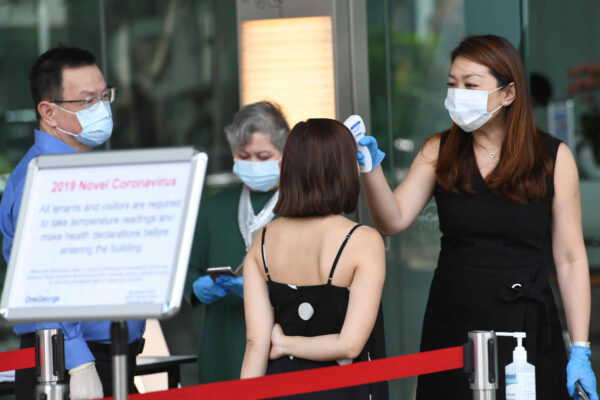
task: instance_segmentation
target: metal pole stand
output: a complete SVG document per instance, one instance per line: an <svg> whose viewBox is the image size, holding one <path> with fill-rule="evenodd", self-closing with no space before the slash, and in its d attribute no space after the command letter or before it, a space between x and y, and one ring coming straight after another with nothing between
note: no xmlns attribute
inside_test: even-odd
<svg viewBox="0 0 600 400"><path fill-rule="evenodd" d="M113 390L113 398L116 400L123 400L127 399L128 393L127 366L127 351L128 331L126 321L112 321L111 326L111 343L112 365L112 374L113 380L112 384Z"/></svg>
<svg viewBox="0 0 600 400"><path fill-rule="evenodd" d="M470 387L473 391L473 400L496 400L496 390L498 386L497 348L496 339L496 333L493 331L470 331L468 334L469 341L464 346L464 366L465 372L469 374Z"/></svg>
<svg viewBox="0 0 600 400"><path fill-rule="evenodd" d="M35 400L69 400L69 387L65 380L65 368L64 337L61 329L47 329L35 331L35 344L37 382L35 390Z"/></svg>

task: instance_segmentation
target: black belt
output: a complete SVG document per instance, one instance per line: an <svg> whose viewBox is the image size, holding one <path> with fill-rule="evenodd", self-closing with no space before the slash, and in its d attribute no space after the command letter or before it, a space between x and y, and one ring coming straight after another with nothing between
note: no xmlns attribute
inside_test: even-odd
<svg viewBox="0 0 600 400"><path fill-rule="evenodd" d="M440 256L437 273L474 281L474 283L485 282L492 284L496 288L495 295L503 301L512 303L521 300L528 301L525 311L525 330L527 334L528 351L534 360L538 349L537 336L539 330L538 317L541 311L542 332L540 348L543 352L551 344L552 334L550 323L550 312L547 298L542 291L548 287L549 275L542 264L519 267L497 268L469 267Z"/></svg>
<svg viewBox="0 0 600 400"><path fill-rule="evenodd" d="M540 346L542 350L546 349L551 344L552 336L550 325L550 313L546 299L542 291L548 284L549 274L545 269L540 268L532 280L526 281L515 280L514 282L506 284L499 290L498 294L499 298L507 302L513 302L523 298L535 304L526 308L525 319L525 329L529 332L527 338L529 343L534 342L533 350L536 349L535 343L537 339L538 329L538 307L544 311L541 313L542 325L543 329Z"/></svg>

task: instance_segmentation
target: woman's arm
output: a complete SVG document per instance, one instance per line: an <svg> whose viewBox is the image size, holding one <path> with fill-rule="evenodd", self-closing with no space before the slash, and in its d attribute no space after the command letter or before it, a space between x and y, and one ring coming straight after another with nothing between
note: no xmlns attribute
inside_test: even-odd
<svg viewBox="0 0 600 400"><path fill-rule="evenodd" d="M590 314L590 283L587 257L583 238L579 182L576 164L571 153L566 145L560 144L558 151L554 174L554 182L555 192L552 207L552 237L553 255L556 268L560 291L564 306L569 333L572 341L588 341L588 334Z"/></svg>
<svg viewBox="0 0 600 400"><path fill-rule="evenodd" d="M390 235L398 233L408 228L431 199L435 185L435 165L438 155L440 141L439 137L434 137L426 142L422 149L418 153L411 166L407 175L394 191L392 192L384 176L381 166L379 166L369 173L361 174L367 203L371 217L378 231L384 235Z"/></svg>
<svg viewBox="0 0 600 400"><path fill-rule="evenodd" d="M357 264L350 288L349 302L344 322L340 333L313 337L285 336L277 324L273 330L273 341L270 357L274 359L286 355L317 361L325 361L341 359L352 359L358 356L364 347L371 333L378 313L385 275L385 248L381 237L375 230L362 228L353 235L360 236L352 247L348 246L345 250L352 260L356 260Z"/></svg>
<svg viewBox="0 0 600 400"><path fill-rule="evenodd" d="M262 267L259 260L260 254L260 235L257 235L244 261L244 303L246 327L246 349L241 371L241 378L250 378L264 375L266 371L270 346L270 337L274 322L274 316L269 297L267 284L260 269Z"/></svg>

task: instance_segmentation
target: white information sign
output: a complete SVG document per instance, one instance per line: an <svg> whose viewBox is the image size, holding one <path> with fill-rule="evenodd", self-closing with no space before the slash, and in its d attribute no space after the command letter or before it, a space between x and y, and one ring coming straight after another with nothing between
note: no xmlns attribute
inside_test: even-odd
<svg viewBox="0 0 600 400"><path fill-rule="evenodd" d="M4 318L11 322L149 318L160 318L173 314L180 304L207 160L206 155L189 148L179 148L42 156L35 159L30 164L6 281L2 296L1 311Z"/></svg>

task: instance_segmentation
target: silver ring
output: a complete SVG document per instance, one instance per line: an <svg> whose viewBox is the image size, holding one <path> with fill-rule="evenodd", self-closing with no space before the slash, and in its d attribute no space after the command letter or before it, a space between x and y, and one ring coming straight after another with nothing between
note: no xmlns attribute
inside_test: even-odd
<svg viewBox="0 0 600 400"><path fill-rule="evenodd" d="M511 288L512 289L516 289L518 287L522 287L522 285L518 283L516 283L512 285Z"/></svg>

